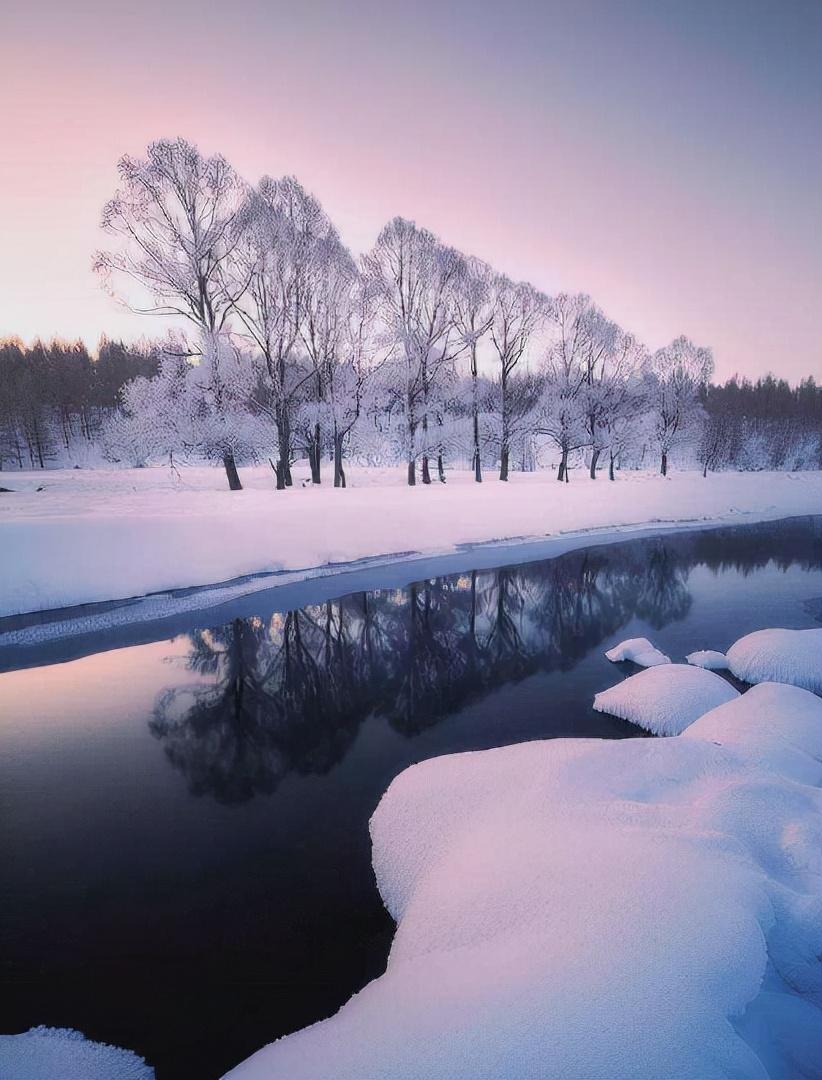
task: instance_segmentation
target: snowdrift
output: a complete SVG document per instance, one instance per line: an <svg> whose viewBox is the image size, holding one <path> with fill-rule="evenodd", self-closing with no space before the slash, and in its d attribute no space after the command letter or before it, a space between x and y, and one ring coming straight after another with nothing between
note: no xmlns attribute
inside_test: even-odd
<svg viewBox="0 0 822 1080"><path fill-rule="evenodd" d="M661 740L553 740L433 759L408 769L392 783L372 818L373 861L379 890L398 925L386 971L331 1018L268 1046L229 1073L231 1080L323 1080L562 1077L571 1080L778 1080L819 1076L822 1059L822 813L822 722L822 701L795 687L763 685L707 713L679 737Z"/></svg>
<svg viewBox="0 0 822 1080"><path fill-rule="evenodd" d="M737 678L749 683L759 683L769 681L792 684L822 694L822 628L802 630L780 629L766 629L752 633L736 641L728 651L727 657L729 669Z"/></svg>
<svg viewBox="0 0 822 1080"><path fill-rule="evenodd" d="M619 717L635 724L656 735L678 735L706 712L738 696L738 692L721 677L701 668L678 664L668 664L645 670L596 695L593 706L595 710Z"/></svg>
<svg viewBox="0 0 822 1080"><path fill-rule="evenodd" d="M727 657L724 653L714 650L700 650L691 653L686 656L686 660L691 665L715 671L728 669L728 661Z"/></svg>
<svg viewBox="0 0 822 1080"><path fill-rule="evenodd" d="M18 1035L0 1035L0 1076L9 1080L154 1080L154 1070L133 1052L87 1040L81 1032L71 1029L48 1028L40 1026Z"/></svg>
<svg viewBox="0 0 822 1080"><path fill-rule="evenodd" d="M608 660L613 662L630 661L642 667L647 668L671 663L670 658L659 650L646 638L642 637L625 640L607 651L605 655Z"/></svg>

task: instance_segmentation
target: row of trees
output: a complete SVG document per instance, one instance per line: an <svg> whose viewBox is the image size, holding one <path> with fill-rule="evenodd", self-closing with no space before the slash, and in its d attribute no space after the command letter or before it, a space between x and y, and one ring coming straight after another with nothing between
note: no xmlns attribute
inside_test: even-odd
<svg viewBox="0 0 822 1080"><path fill-rule="evenodd" d="M280 489L291 485L294 459L307 456L315 484L322 481L323 460L332 460L335 486L345 486L345 459L353 454L369 462L405 461L409 484L445 478L446 461L469 459L478 483L492 464L506 481L513 463L529 468L550 455L561 481L584 459L593 479L604 464L613 479L615 466L655 455L664 474L673 450L686 443L707 469L732 464L753 441L761 465L819 458L819 423L804 420L807 401L819 402L814 384L802 384L799 424L790 412L766 414L755 431L740 408L748 391L711 388L712 355L683 337L652 353L582 294L548 297L526 282L514 282L477 258L464 255L406 219L396 218L383 229L371 251L355 261L318 201L291 176L250 186L219 156L207 158L182 139L151 144L144 159L120 160L120 189L104 210L103 225L114 243L95 260L106 287L140 312L172 316L176 327L146 372L138 372L122 389L120 410L105 419L100 441L107 456L137 464L160 454L188 454L222 460L231 489L239 488L238 460L270 460ZM764 454L777 441L779 453Z"/></svg>
<svg viewBox="0 0 822 1080"><path fill-rule="evenodd" d="M559 454L558 480L568 480L570 456L589 447L593 478L601 455L608 451L611 466L638 434L637 416L651 423L664 474L671 448L691 423L713 369L710 351L681 338L650 356L634 337L617 326L585 295L545 296L528 283L512 281L480 260L462 254L411 222L397 217L382 230L372 250L356 263L318 202L293 178L263 179L255 189L241 180L222 157L204 158L193 145L178 140L152 143L145 159L120 161L121 188L104 210L103 226L118 242L96 260L108 286L132 297L135 284L146 294L140 310L184 319L193 328L193 340L177 339L154 381L126 388L123 411L132 428L150 428L152 446L192 447L223 460L230 488L240 487L236 459L266 445L266 430L276 437L276 486L288 487L295 453L307 453L315 483L320 481L323 450L332 447L335 485L344 485L343 454L355 427L365 416L399 445L406 460L408 483L430 482L433 458L443 480L445 452L453 452L460 416L469 413L475 478L481 481L483 452L493 448L502 481L508 478L512 448L526 437L548 440ZM462 394L457 364L468 360L471 397ZM492 394L481 394L480 369L494 372Z"/></svg>

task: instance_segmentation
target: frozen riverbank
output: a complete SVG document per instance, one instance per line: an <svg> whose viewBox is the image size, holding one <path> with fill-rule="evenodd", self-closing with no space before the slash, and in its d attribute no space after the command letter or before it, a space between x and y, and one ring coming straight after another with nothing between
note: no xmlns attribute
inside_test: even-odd
<svg viewBox="0 0 822 1080"><path fill-rule="evenodd" d="M437 758L409 768L392 783L371 821L374 869L382 897L398 926L386 970L332 1018L274 1043L230 1072L232 1080L347 1078L496 1077L554 1076L698 1080L774 1080L818 1076L822 1050L819 1002L822 897L819 874L822 702L807 691L765 683L704 715L679 736L666 739L560 739Z"/></svg>
<svg viewBox="0 0 822 1080"><path fill-rule="evenodd" d="M822 504L822 473L784 474L676 474L668 478L628 472L613 483L576 478L570 485L560 485L547 473L516 475L508 485L491 480L477 486L466 473L452 473L446 486L406 488L399 470L355 470L349 490L298 487L286 492L274 492L269 468L243 470L244 492L223 491L220 471L203 467L182 470L177 479L167 469L70 471L10 474L11 492L0 495L0 616L145 595L154 592L227 582L246 575L286 571L302 577L356 560L378 557L387 562L405 557L453 552L461 546L493 542L538 540L570 533L655 523L737 522L765 520L818 512ZM258 581L233 585L234 596L269 585Z"/></svg>

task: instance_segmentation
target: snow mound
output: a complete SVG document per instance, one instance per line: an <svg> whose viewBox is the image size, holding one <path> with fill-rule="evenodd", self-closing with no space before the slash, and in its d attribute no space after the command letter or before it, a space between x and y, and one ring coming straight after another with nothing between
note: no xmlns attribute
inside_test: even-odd
<svg viewBox="0 0 822 1080"><path fill-rule="evenodd" d="M606 658L611 662L631 661L640 666L646 668L671 663L670 658L655 647L647 638L640 637L625 640L605 653Z"/></svg>
<svg viewBox="0 0 822 1080"><path fill-rule="evenodd" d="M822 694L822 628L802 630L780 629L767 629L752 633L736 641L728 651L728 665L735 676L748 683L758 683L769 681L792 684Z"/></svg>
<svg viewBox="0 0 822 1080"><path fill-rule="evenodd" d="M433 759L407 769L391 784L372 818L373 863L380 892L398 925L386 972L349 1001L337 1015L264 1048L228 1074L232 1080L320 1080L388 1080L565 1077L581 1080L778 1080L818 1076L822 1055L822 873L822 792L809 785L822 777L822 701L790 686L761 686L705 715L682 737L660 740L552 740Z"/></svg>
<svg viewBox="0 0 822 1080"><path fill-rule="evenodd" d="M60 1029L40 1026L18 1035L0 1035L0 1076L9 1080L154 1080L154 1071L142 1058L130 1051L87 1040L81 1032L71 1029Z"/></svg>
<svg viewBox="0 0 822 1080"><path fill-rule="evenodd" d="M705 669L714 671L721 670L726 670L728 667L728 660L725 654L715 650L700 650L689 654L686 657L688 664Z"/></svg>
<svg viewBox="0 0 822 1080"><path fill-rule="evenodd" d="M700 668L679 664L669 664L640 672L595 696L593 706L595 710L616 716L635 724L656 735L678 735L706 712L738 696L738 692L719 676Z"/></svg>

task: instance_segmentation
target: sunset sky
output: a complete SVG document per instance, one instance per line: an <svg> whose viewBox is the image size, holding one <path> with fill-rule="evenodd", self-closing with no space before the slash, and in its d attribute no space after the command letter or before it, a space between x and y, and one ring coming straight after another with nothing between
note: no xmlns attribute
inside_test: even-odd
<svg viewBox="0 0 822 1080"><path fill-rule="evenodd" d="M0 334L81 336L93 345L101 333L130 338L164 333L163 321L131 315L103 293L91 270L93 251L106 241L99 229L100 210L116 186L116 161L122 153L138 154L155 137L182 135L227 157L247 179L292 172L321 199L355 253L368 249L384 221L398 213L414 219L456 246L546 290L586 290L617 320L655 348L682 332L714 348L719 376L775 371L792 379L822 372L822 5L814 0L533 2L304 3L143 0L138 4L13 0L4 6L0 162Z"/></svg>

